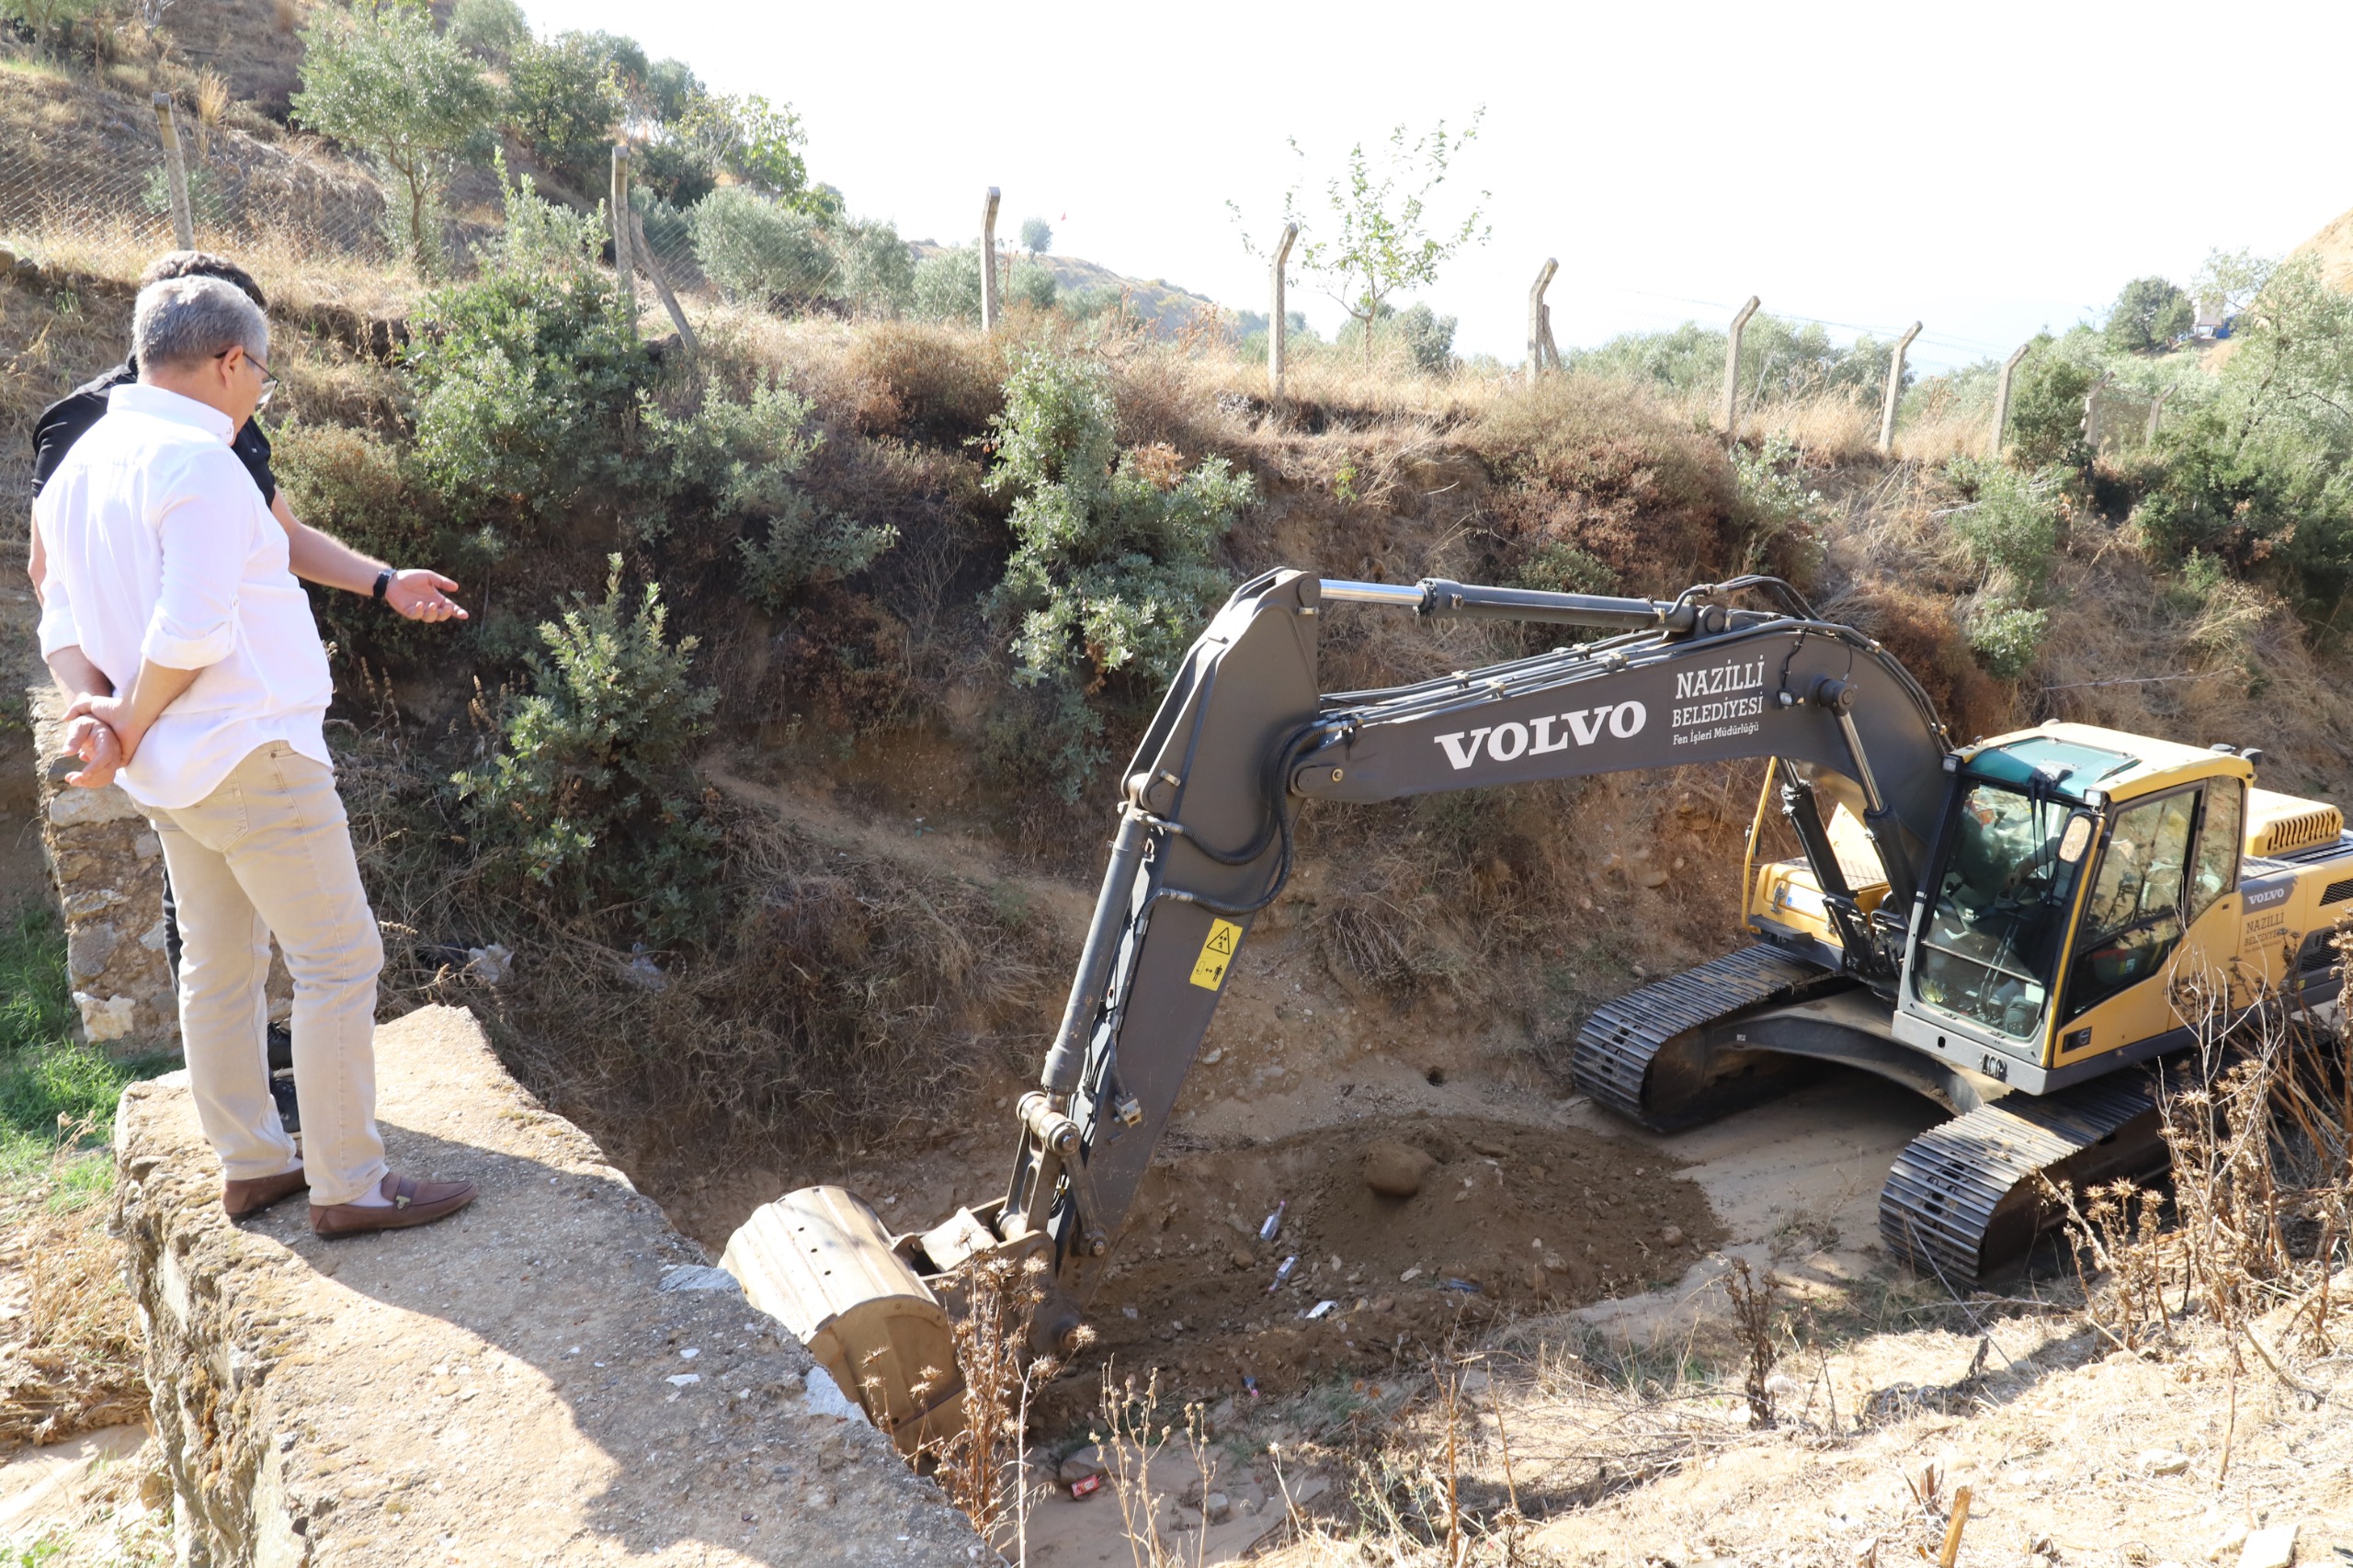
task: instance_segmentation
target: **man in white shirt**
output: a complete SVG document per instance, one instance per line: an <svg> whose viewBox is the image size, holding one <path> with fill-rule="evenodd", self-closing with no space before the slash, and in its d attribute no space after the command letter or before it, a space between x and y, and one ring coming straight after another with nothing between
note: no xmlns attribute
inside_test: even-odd
<svg viewBox="0 0 2353 1568"><path fill-rule="evenodd" d="M119 782L156 826L177 899L185 945L180 980L182 1036L200 1122L224 1167L224 1209L247 1214L308 1186L313 1230L327 1236L427 1222L461 1209L476 1193L472 1183L425 1182L389 1172L374 1116L373 1016L382 947L360 881L322 729L332 685L307 598L290 569L289 540L229 444L269 388L267 322L248 298L220 279L188 277L142 289L132 322L139 381L109 392L108 414L73 447L35 505L48 566L40 632L43 655L74 700L72 742L89 766L76 781L101 784L119 760ZM263 986L274 932L294 978L293 1051L306 1158L298 1158L268 1094ZM373 571L380 593L389 569L350 552L352 572Z"/></svg>

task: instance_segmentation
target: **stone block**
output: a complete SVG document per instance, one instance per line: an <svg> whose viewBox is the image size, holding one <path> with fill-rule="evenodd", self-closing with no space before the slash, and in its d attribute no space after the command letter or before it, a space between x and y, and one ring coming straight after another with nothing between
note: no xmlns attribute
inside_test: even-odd
<svg viewBox="0 0 2353 1568"><path fill-rule="evenodd" d="M172 1483L185 1563L360 1568L422 1562L678 1565L885 1563L943 1568L992 1560L968 1521L867 1422L812 1396L810 1354L732 1290L691 1289L708 1261L578 1129L542 1108L504 1071L469 1013L429 1006L377 1030L380 1117L396 1170L477 1180L483 1191L474 1206L441 1224L326 1243L312 1235L299 1198L238 1225L221 1213L218 1165L199 1133L184 1072L127 1090L117 1126L118 1221L146 1339L152 1418Z"/></svg>
<svg viewBox="0 0 2353 1568"><path fill-rule="evenodd" d="M124 1056L177 1050L177 1004L162 937L163 864L157 836L138 807L117 787L85 791L64 782L74 764L65 758L59 694L46 683L29 689L43 844L66 926L69 967L86 1039Z"/></svg>

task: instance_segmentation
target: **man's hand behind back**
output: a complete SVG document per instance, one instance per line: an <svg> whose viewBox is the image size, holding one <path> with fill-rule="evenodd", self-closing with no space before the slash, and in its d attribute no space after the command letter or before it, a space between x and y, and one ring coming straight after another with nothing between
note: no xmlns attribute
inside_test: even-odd
<svg viewBox="0 0 2353 1568"><path fill-rule="evenodd" d="M65 738L66 749L85 766L79 771L66 775L66 783L78 788L96 790L110 784L126 758L113 728L89 713L81 713L71 719Z"/></svg>

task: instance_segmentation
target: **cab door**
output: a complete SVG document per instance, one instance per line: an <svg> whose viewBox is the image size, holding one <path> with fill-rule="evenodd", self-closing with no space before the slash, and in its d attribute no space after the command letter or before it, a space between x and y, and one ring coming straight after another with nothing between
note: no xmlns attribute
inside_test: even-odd
<svg viewBox="0 0 2353 1568"><path fill-rule="evenodd" d="M2181 1028L2168 994L2175 978L2208 974L2225 982L2239 947L2238 865L2243 835L2244 790L2239 780L2223 777L2126 803L2115 809L2092 882L2082 904L2061 994L2054 1066L2063 1067Z"/></svg>

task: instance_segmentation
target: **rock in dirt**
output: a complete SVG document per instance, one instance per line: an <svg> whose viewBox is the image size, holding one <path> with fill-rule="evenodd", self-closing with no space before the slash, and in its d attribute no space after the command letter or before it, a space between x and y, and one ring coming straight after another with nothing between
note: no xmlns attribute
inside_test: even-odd
<svg viewBox="0 0 2353 1568"><path fill-rule="evenodd" d="M1201 1512L1205 1522L1211 1525L1222 1524L1230 1518L1232 1514L1232 1504L1228 1494L1222 1492L1212 1491L1204 1497L1201 1504Z"/></svg>
<svg viewBox="0 0 2353 1568"><path fill-rule="evenodd" d="M1660 1238L1663 1244L1668 1246L1679 1245L1686 1237L1680 1226L1670 1223L1661 1228Z"/></svg>
<svg viewBox="0 0 2353 1568"><path fill-rule="evenodd" d="M2239 1568L2289 1568L2296 1560L2298 1526L2292 1523L2256 1530L2249 1534L2239 1558Z"/></svg>
<svg viewBox="0 0 2353 1568"><path fill-rule="evenodd" d="M1098 1447L1091 1444L1074 1451L1061 1460L1057 1470L1057 1480L1066 1489L1082 1482L1102 1478L1106 1472Z"/></svg>
<svg viewBox="0 0 2353 1568"><path fill-rule="evenodd" d="M1416 1195L1436 1162L1430 1155L1416 1147L1392 1141L1381 1141L1369 1145L1364 1157L1363 1180L1375 1192L1391 1198L1406 1199Z"/></svg>
<svg viewBox="0 0 2353 1568"><path fill-rule="evenodd" d="M2183 1474L2189 1469L2189 1456L2177 1450L2152 1449L2141 1452L2136 1458L2136 1466L2145 1474L2153 1476L2171 1476Z"/></svg>

